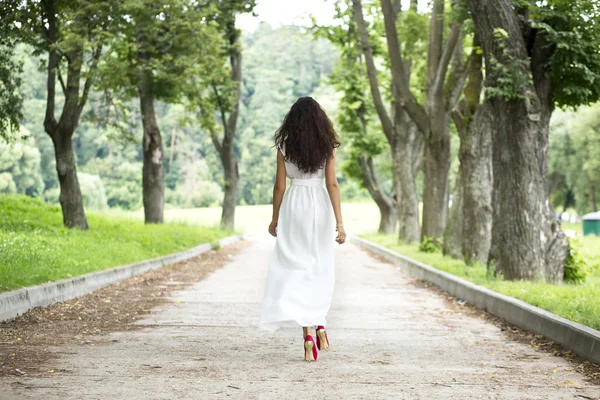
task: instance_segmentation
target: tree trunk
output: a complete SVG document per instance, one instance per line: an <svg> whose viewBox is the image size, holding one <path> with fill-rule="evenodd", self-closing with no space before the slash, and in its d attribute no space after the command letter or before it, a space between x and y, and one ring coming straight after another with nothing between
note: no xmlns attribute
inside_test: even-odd
<svg viewBox="0 0 600 400"><path fill-rule="evenodd" d="M450 213L444 235L443 246L443 254L458 259L462 259L463 231L463 214L464 210L463 201L462 165L459 169L459 172L456 178L455 187L453 194L452 203L449 212Z"/></svg>
<svg viewBox="0 0 600 400"><path fill-rule="evenodd" d="M238 164L234 154L232 152L229 154L222 155L222 162L224 169L225 182L224 185L224 197L222 206L221 227L232 232L234 230L235 212L237 201L237 191L239 180Z"/></svg>
<svg viewBox="0 0 600 400"><path fill-rule="evenodd" d="M414 146L413 140L420 140L420 134L415 128L412 131L403 135L396 135L393 145L392 154L393 170L396 189L397 202L399 221L399 229L398 236L399 240L409 243L420 241L419 206L419 202L413 166L414 158L413 152ZM411 129L407 123L404 128ZM407 122L409 122L408 116L405 114Z"/></svg>
<svg viewBox="0 0 600 400"><path fill-rule="evenodd" d="M150 71L143 69L140 72L138 87L141 108L143 131L143 174L142 178L143 188L143 200L145 220L146 223L164 223L164 218L163 214L164 206L164 156L162 140L160 130L157 124L154 106L154 98L152 90Z"/></svg>
<svg viewBox="0 0 600 400"><path fill-rule="evenodd" d="M234 142L237 126L239 111L241 92L242 70L242 55L238 44L240 33L235 27L235 16L230 16L226 27L228 34L229 46L229 60L231 68L231 80L234 86L233 89L234 97L232 100L232 108L229 116L226 118L226 108L225 103L221 97L218 87L213 84L213 90L216 96L218 109L220 112L222 125L224 133L222 140L217 135L215 131L211 132L211 138L216 149L220 157L223 168L224 178L224 197L222 207L221 228L232 231L234 230L235 216L235 208L237 204L237 195L239 179L238 163L234 149Z"/></svg>
<svg viewBox="0 0 600 400"><path fill-rule="evenodd" d="M363 182L379 209L380 215L380 222L378 232L388 234L394 233L397 225L397 218L398 220L396 201L381 190L381 186L375 172L372 158L365 159L362 155L358 160L361 167ZM364 118L361 117L361 122L364 122Z"/></svg>
<svg viewBox="0 0 600 400"><path fill-rule="evenodd" d="M76 227L85 230L89 229L85 214L82 196L78 180L72 144L72 138L79 121L82 109L86 102L91 85L91 73L85 82L83 93L80 97L80 82L83 54L83 45L75 42L68 54L67 61L67 81L65 87L64 80L60 79L65 99L59 121L55 117L55 102L57 73L59 69L60 57L54 45L57 41L58 35L55 4L55 0L49 0L42 5L47 17L47 40L51 45L48 53L47 82L47 96L44 129L53 141L57 173L60 186L60 192L59 199L63 216L63 224L70 228ZM91 72L95 70L100 54L100 48L97 48L92 55Z"/></svg>
<svg viewBox="0 0 600 400"><path fill-rule="evenodd" d="M532 77L533 84L527 83L520 86L518 96L490 98L494 113L493 152L493 172L494 202L492 236L496 268L509 280L523 279L532 280L543 279L551 282L562 281L568 248L568 240L562 231L547 197L547 154L549 122L552 108L551 95L551 82L545 69L552 54L552 48L546 40L543 32L531 31L526 44L522 25L509 0L468 0L477 32L480 38L486 60L488 87L501 87L502 71L508 68L517 68L520 74ZM507 38L495 38L494 33L500 27L508 33ZM504 65L504 69L493 68L492 58ZM531 56L531 63L518 63L514 60L526 60ZM505 40L504 47L500 45L500 40Z"/></svg>
<svg viewBox="0 0 600 400"><path fill-rule="evenodd" d="M492 188L493 184L492 173L492 108L487 102L478 107L472 121L464 132L459 132L461 140L459 154L461 165L463 204L463 231L462 254L465 261L468 265L478 262L483 265L487 265L491 242L492 216Z"/></svg>
<svg viewBox="0 0 600 400"><path fill-rule="evenodd" d="M425 86L427 97L426 108L421 105L410 88L410 81L406 62L403 58L398 39L395 14L390 0L381 0L387 44L392 74L392 86L396 104L404 108L425 138L424 161L424 179L422 235L438 239L443 236L446 224L448 205L448 172L450 164L450 138L448 130L450 115L464 82L460 77L462 51L456 51L460 37L460 24L454 23L444 44L444 0L434 0L431 20L427 75ZM453 59L460 61L455 63L458 68L447 74L450 63ZM355 8L358 1L354 0Z"/></svg>
<svg viewBox="0 0 600 400"><path fill-rule="evenodd" d="M590 186L589 184L590 192L590 200L591 212L596 212L598 211L597 207L596 194L596 188L593 182L590 181Z"/></svg>
<svg viewBox="0 0 600 400"><path fill-rule="evenodd" d="M60 186L60 194L59 199L63 216L63 222L66 227L76 227L84 230L88 229L88 225L84 210L83 202L77 175L75 160L72 145L72 133L65 132L61 132L57 130L50 135L53 141L55 153L56 169Z"/></svg>
<svg viewBox="0 0 600 400"><path fill-rule="evenodd" d="M422 236L437 239L442 238L445 230L448 211L448 174L450 166L450 138L447 132L445 134L435 135L425 140L424 173L423 204L423 211Z"/></svg>
<svg viewBox="0 0 600 400"><path fill-rule="evenodd" d="M373 102L387 140L391 147L393 163L393 175L399 224L399 239L406 242L420 241L419 212L419 203L415 180L416 173L415 169L420 163L419 156L414 152L419 151L419 143L421 136L421 132L410 119L401 104L398 85L393 84L393 93L396 100L392 106L393 117L389 115L380 92L378 79L372 50L362 10L362 4L360 0L353 0L353 15L359 31L359 39L366 66ZM401 61L402 65L401 71L395 73L400 75L395 78L400 85L410 81L410 62ZM391 12L395 18L398 13ZM412 104L417 104L415 99ZM396 6L396 11L400 10Z"/></svg>

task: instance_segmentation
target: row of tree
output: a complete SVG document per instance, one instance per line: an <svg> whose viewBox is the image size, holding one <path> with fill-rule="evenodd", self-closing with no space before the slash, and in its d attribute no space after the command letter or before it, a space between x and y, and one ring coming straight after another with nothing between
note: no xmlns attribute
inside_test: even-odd
<svg viewBox="0 0 600 400"><path fill-rule="evenodd" d="M225 1L209 0L200 2L181 0L148 1L142 0L116 1L81 0L68 2L47 1L7 1L2 3L2 42L0 46L0 70L8 76L1 80L13 84L4 90L12 96L4 96L0 108L3 133L16 131L20 119L18 77L12 52L16 44L24 43L32 47L36 55L43 55L46 62L46 100L44 129L53 142L60 193L59 197L65 226L87 229L88 225L84 210L73 147L73 137L92 90L97 89L105 94L102 117L107 124L118 127L128 127L130 115L123 106L124 102L135 98L139 101L143 135L142 147L143 159L142 187L145 218L146 223L162 223L165 189L164 149L161 132L156 121L155 102L185 104L210 134L223 166L225 183L222 226L232 230L239 174L233 148L240 98L241 66L240 33L235 26L236 14L252 12L254 0Z"/></svg>
<svg viewBox="0 0 600 400"><path fill-rule="evenodd" d="M345 167L352 175L360 178L381 211L380 232L393 232L399 223L399 240L412 242L425 239L443 243L444 252L462 258L468 263L489 263L507 279L530 279L561 280L569 245L548 199L548 137L550 118L555 107L575 107L597 101L600 95L600 11L594 1L571 2L562 0L537 1L483 0L456 1L433 0L430 14L421 13L415 0L405 9L399 0L338 0L336 4L336 26L315 27L316 32L332 41L342 51L340 65L331 82L342 92L339 122L349 136L353 163ZM452 198L452 209L448 210L450 190L449 178L451 129L455 129L460 139L459 159L460 165ZM391 153L393 185L390 192L383 190L374 161L383 151ZM419 198L417 194L417 175L423 172L422 221L419 225Z"/></svg>
<svg viewBox="0 0 600 400"><path fill-rule="evenodd" d="M334 116L337 102L335 90L322 81L329 74L337 57L334 47L325 39L315 40L299 27L282 27L275 29L263 23L254 31L244 33L241 38L243 60L239 120L237 125L234 151L239 163L240 177L238 192L238 204L266 204L270 202L270 189L275 171L273 159L272 136L290 106L299 96L314 95ZM113 111L117 107L127 112L127 125L116 127L109 124L106 117L106 91L102 91L97 83L92 89L72 140L85 210L113 207L128 210L139 210L142 206L142 130L139 105L136 99L126 100L115 98L111 100ZM28 45L17 45L13 59L22 61L21 90L23 116L20 121L20 138L7 145L0 140L0 193L20 193L58 204L59 186L55 166L53 143L42 127L46 100L45 62L43 55L33 56ZM220 205L223 199L223 170L219 156L207 131L184 104L169 104L159 100L155 104L156 118L164 145L165 191L165 207L188 208ZM368 199L368 194L358 188L359 184L339 176L345 200ZM58 91L57 102L62 105L62 94Z"/></svg>

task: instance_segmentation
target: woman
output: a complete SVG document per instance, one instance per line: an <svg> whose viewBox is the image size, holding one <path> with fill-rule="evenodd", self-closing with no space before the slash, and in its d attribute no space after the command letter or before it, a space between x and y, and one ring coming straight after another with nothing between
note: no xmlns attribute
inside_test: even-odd
<svg viewBox="0 0 600 400"><path fill-rule="evenodd" d="M273 217L268 229L269 233L277 238L274 250L270 259L267 281L259 326L274 333L284 321L295 321L303 328L305 361L317 361L317 349L324 350L330 346L325 328L325 318L330 306L334 285L334 259L333 255L334 227L338 233L335 241L340 244L345 243L346 235L343 227L340 203L340 193L335 170L335 150L340 144L331 122L318 103L310 97L302 97L293 105L275 135L275 144L278 149L276 181L273 192ZM315 344L312 333L312 326L316 326L317 343ZM291 186L285 195L287 177L291 178Z"/></svg>

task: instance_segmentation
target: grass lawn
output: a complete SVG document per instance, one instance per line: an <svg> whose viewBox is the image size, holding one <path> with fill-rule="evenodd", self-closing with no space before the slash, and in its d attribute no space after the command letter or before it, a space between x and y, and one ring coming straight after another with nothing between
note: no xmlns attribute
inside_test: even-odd
<svg viewBox="0 0 600 400"><path fill-rule="evenodd" d="M514 297L568 319L591 327L600 331L600 271L598 270L582 284L561 284L557 285L522 281L504 281L488 277L484 266L478 266L468 267L461 261L446 257L439 253L424 253L419 251L417 245L410 245L399 243L395 236L372 233L360 235L366 239L409 257L460 277L503 294ZM579 239L582 245L580 252L585 256L590 258L597 257L595 263L600 259L600 238L587 236Z"/></svg>
<svg viewBox="0 0 600 400"><path fill-rule="evenodd" d="M215 241L231 233L212 228L178 224L145 225L140 221L120 216L87 213L90 229L86 231L63 228L62 223L62 215L58 206L50 206L40 201L23 196L0 196L0 292L84 274L90 272L152 258L188 249L203 243Z"/></svg>

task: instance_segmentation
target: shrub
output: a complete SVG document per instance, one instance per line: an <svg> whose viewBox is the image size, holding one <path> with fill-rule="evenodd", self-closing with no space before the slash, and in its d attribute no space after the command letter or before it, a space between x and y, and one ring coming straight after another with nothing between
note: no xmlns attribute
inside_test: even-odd
<svg viewBox="0 0 600 400"><path fill-rule="evenodd" d="M564 272L564 281L570 283L583 283L597 266L587 263L591 260L587 260L579 253L580 243L575 239L570 239L568 253L565 263Z"/></svg>
<svg viewBox="0 0 600 400"><path fill-rule="evenodd" d="M419 246L419 251L426 253L433 253L440 252L441 250L441 241L436 239L432 237L424 236Z"/></svg>

